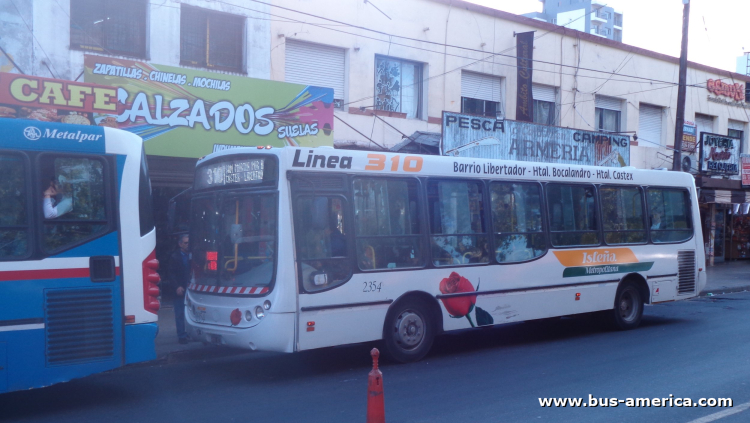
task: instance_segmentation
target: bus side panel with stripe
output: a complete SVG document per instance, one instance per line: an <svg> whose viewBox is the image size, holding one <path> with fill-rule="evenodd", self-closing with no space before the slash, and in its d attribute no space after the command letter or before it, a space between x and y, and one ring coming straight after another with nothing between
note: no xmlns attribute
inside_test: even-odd
<svg viewBox="0 0 750 423"><path fill-rule="evenodd" d="M138 228L138 183L122 184L123 180L138 181L142 144L139 138L121 131L109 135L109 128L92 127L17 120L4 120L0 148L55 153L81 153L91 157L115 156L115 160L106 160L107 169L105 186L110 222L127 215L130 220L121 225L111 225L109 231L79 245L47 258L0 262L0 368L0 392L46 386L118 367L125 363L155 358L153 341L156 333L156 316L143 310L142 270L140 265L156 244L153 231L141 238ZM109 256L114 258L116 273L113 281L93 282L90 276L89 261L91 256ZM38 170L33 163L31 170L27 169L26 178L32 177L32 191L27 197L27 207L38 207L36 188ZM137 325L123 326L124 304L138 314ZM133 252L125 255L132 258L123 264L120 246L130 246ZM135 282L123 288L122 277L125 270ZM31 225L35 226L39 215L36 210ZM119 227L128 228L120 239ZM112 140L105 143L105 133ZM125 297L135 298L129 304Z"/></svg>

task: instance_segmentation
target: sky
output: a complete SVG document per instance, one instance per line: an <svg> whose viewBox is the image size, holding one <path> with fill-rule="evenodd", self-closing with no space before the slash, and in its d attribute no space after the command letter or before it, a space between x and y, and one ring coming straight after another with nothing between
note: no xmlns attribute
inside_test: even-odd
<svg viewBox="0 0 750 423"><path fill-rule="evenodd" d="M747 18L750 14L750 0L691 0L688 45L688 60L710 66L735 72L737 57L743 55L744 51L750 52L750 27L747 23ZM606 4L623 13L623 42L632 45L676 57L680 56L683 5L681 0L601 0ZM538 0L466 0L471 2L516 14L542 11L542 3Z"/></svg>

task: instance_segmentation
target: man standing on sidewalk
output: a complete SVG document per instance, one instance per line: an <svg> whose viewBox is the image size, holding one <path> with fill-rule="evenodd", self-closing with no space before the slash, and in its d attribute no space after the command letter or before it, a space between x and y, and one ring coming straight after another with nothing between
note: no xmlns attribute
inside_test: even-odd
<svg viewBox="0 0 750 423"><path fill-rule="evenodd" d="M176 329L180 345L188 343L188 337L185 328L185 319L184 302L185 294L190 278L190 259L188 251L189 243L189 236L185 234L178 238L178 248L170 257L168 265L169 277L171 281L172 289L175 289L174 308Z"/></svg>

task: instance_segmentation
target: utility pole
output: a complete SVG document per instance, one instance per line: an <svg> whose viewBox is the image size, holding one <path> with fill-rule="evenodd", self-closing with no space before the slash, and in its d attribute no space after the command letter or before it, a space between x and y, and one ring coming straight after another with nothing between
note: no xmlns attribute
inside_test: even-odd
<svg viewBox="0 0 750 423"><path fill-rule="evenodd" d="M673 162L672 171L681 171L681 156L684 120L686 96L687 49L688 43L689 9L690 11L690 0L682 0L684 5L683 14L683 24L681 48L681 52L679 66L679 79L675 131Z"/></svg>

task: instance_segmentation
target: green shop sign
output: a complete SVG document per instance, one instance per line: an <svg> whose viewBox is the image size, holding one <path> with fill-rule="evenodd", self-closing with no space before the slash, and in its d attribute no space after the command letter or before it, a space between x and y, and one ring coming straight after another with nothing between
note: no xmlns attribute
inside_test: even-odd
<svg viewBox="0 0 750 423"><path fill-rule="evenodd" d="M124 59L86 55L84 81L117 88L117 111L113 114L94 114L96 125L120 128L138 134L146 141L146 153L152 155L199 158L213 152L229 148L258 145L315 147L333 145L333 89L249 78L184 68L165 66Z"/></svg>

